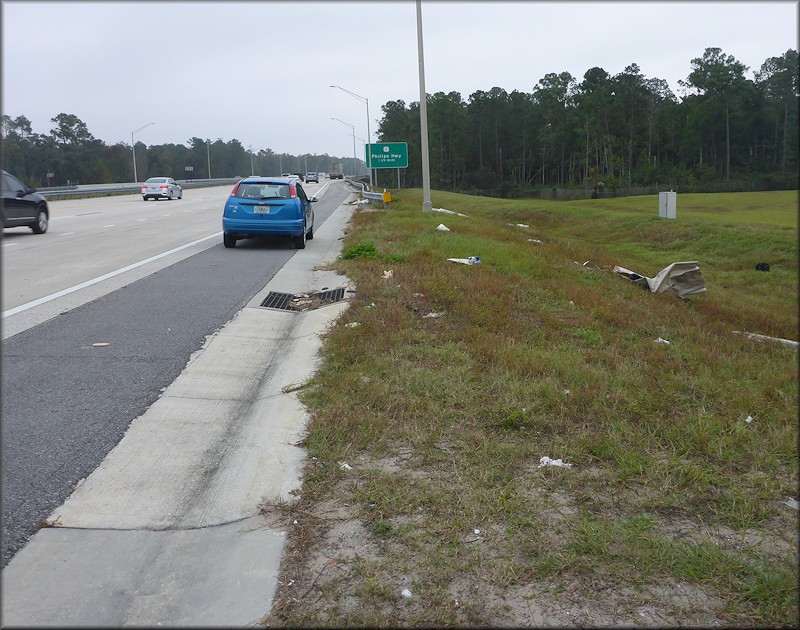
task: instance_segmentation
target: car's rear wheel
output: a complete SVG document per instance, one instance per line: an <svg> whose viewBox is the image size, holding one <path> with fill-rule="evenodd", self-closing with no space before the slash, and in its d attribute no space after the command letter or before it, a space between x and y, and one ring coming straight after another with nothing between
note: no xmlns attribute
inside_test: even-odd
<svg viewBox="0 0 800 630"><path fill-rule="evenodd" d="M296 249L304 249L306 245L306 231L304 226L303 232L298 236L293 237L294 239L294 244Z"/></svg>
<svg viewBox="0 0 800 630"><path fill-rule="evenodd" d="M47 211L42 208L37 209L37 218L36 223L32 224L31 227L32 231L37 234L42 234L46 232L48 227L49 220Z"/></svg>
<svg viewBox="0 0 800 630"><path fill-rule="evenodd" d="M171 190L168 194L168 200L173 200L173 194Z"/></svg>
<svg viewBox="0 0 800 630"><path fill-rule="evenodd" d="M236 244L236 237L230 234L225 233L223 236L223 243L226 248L234 248Z"/></svg>
<svg viewBox="0 0 800 630"><path fill-rule="evenodd" d="M314 236L314 226L312 221L312 225L306 233L306 239L309 240L313 240Z"/></svg>

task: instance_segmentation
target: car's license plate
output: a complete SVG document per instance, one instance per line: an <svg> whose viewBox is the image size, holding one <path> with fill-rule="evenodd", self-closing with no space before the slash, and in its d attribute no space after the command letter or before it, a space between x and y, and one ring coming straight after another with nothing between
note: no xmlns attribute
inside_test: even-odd
<svg viewBox="0 0 800 630"><path fill-rule="evenodd" d="M269 214L270 212L270 207L268 206L254 206L254 213L261 214Z"/></svg>

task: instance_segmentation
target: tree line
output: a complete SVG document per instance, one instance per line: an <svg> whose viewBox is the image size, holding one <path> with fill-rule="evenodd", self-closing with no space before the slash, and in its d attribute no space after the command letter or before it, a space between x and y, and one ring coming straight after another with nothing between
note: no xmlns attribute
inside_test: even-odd
<svg viewBox="0 0 800 630"><path fill-rule="evenodd" d="M73 114L60 113L50 120L54 125L49 135L33 133L30 119L23 115L13 118L2 115L3 168L33 187L51 187L82 183L126 183L134 180L133 152L130 145L119 143L109 146L92 135L83 121ZM268 148L250 152L237 139L209 141L194 136L185 144L167 144L146 146L141 142L135 142L137 179L142 182L149 177L166 175L181 179L232 178L252 174L304 173L308 171L327 171L331 161L352 164L352 159L314 154L277 154Z"/></svg>
<svg viewBox="0 0 800 630"><path fill-rule="evenodd" d="M568 72L546 74L529 93L494 88L472 93L466 103L458 92L426 94L431 187L435 188L512 197L547 188L581 188L599 194L623 188L660 186L699 190L714 182L717 190L798 188L798 54L794 49L765 61L752 79L745 78L746 66L718 48L707 48L702 56L692 60L689 76L678 83L684 93L679 100L662 79L644 77L635 62L614 76L596 66L587 71L580 82ZM378 130L380 142L408 142L409 165L402 177L404 186L421 187L420 105L399 100L384 104ZM377 171L379 185L393 186L398 177L393 171Z"/></svg>
<svg viewBox="0 0 800 630"><path fill-rule="evenodd" d="M707 48L702 56L692 60L688 77L678 83L684 94L678 99L663 79L644 77L635 62L614 76L596 66L587 71L580 82L568 72L546 74L528 93L497 88L472 93L466 102L458 92L426 95L431 184L434 188L503 196L518 196L553 188L581 188L602 196L624 188L660 186L683 190L700 190L713 185L715 190L798 188L798 52L791 49L781 56L767 58L751 80L744 75L749 68L718 48ZM73 114L61 113L50 120L55 124L49 135L33 133L29 119L2 115L3 167L33 186L54 186L75 183L120 183L134 180L132 147L121 142L110 146L92 136L85 123ZM250 153L237 139L209 141L194 136L185 144L146 145L135 142L138 179L167 174L183 179L228 178L254 173L326 171L331 160L344 163L346 172L352 168L352 157L276 154L269 148ZM409 167L401 172L401 187L422 186L419 103L399 100L384 104L378 127L379 142L408 142ZM376 170L378 185L394 188L399 176L392 170ZM360 158L355 165L360 174L365 166Z"/></svg>

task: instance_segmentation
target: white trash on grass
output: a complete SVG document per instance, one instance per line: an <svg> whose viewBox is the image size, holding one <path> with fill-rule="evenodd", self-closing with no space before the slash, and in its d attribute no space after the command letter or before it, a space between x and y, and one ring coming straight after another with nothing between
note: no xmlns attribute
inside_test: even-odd
<svg viewBox="0 0 800 630"><path fill-rule="evenodd" d="M403 590L401 593L402 597L407 598L411 598L412 596L412 594L410 590L408 589L403 589Z"/></svg>
<svg viewBox="0 0 800 630"><path fill-rule="evenodd" d="M384 276L383 274L384 279L391 279L393 275L393 270L387 270L389 271L384 271Z"/></svg>
<svg viewBox="0 0 800 630"><path fill-rule="evenodd" d="M793 498L789 498L784 504L787 506L796 510L800 510L800 504L797 500Z"/></svg>
<svg viewBox="0 0 800 630"><path fill-rule="evenodd" d="M538 467L539 468L551 466L554 467L558 467L571 468L572 464L568 463L564 463L561 459L552 459L547 456L543 456L540 460Z"/></svg>
<svg viewBox="0 0 800 630"><path fill-rule="evenodd" d="M436 229L440 231L450 231L449 227L448 229L444 224L439 224Z"/></svg>
<svg viewBox="0 0 800 630"><path fill-rule="evenodd" d="M655 342L656 343L668 345L671 343L669 341L659 337L658 339L654 340Z"/></svg>
<svg viewBox="0 0 800 630"><path fill-rule="evenodd" d="M443 213L456 215L459 216L466 217L467 215L460 213L440 208L432 208L431 211L435 212L439 212Z"/></svg>
<svg viewBox="0 0 800 630"><path fill-rule="evenodd" d="M348 464L345 462L339 462L339 466L341 470L352 470L352 467Z"/></svg>
<svg viewBox="0 0 800 630"><path fill-rule="evenodd" d="M443 316L445 314L442 312L434 312L432 311L425 315L423 315L423 318L438 318Z"/></svg>
<svg viewBox="0 0 800 630"><path fill-rule="evenodd" d="M785 344L796 348L800 346L800 342L795 341L787 339L767 336L754 333L737 331L735 329L734 334L741 334L750 339L758 341L773 341Z"/></svg>
<svg viewBox="0 0 800 630"><path fill-rule="evenodd" d="M453 262L469 265L473 265L482 263L479 256L472 256L468 258L449 258L446 260Z"/></svg>

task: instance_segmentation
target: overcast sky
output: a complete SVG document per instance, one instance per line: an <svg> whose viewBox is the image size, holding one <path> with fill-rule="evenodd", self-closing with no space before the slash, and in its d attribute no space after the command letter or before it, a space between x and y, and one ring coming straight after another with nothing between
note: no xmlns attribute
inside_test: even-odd
<svg viewBox="0 0 800 630"><path fill-rule="evenodd" d="M109 144L131 142L131 132L154 121L134 137L145 144L187 144L191 137L240 141L248 149L271 148L275 153L353 155L353 124L358 146L367 138L367 104L330 84L337 85L369 100L370 130L374 141L383 104L393 100L420 101L416 1L303 2L48 2L2 0L2 112L14 118L22 114L31 120L34 132L48 134L54 125L49 120L60 113L75 114L95 137ZM466 102L472 92L494 88L530 92L547 73L570 72L579 82L588 69L599 66L612 75L637 62L644 77L665 79L679 96L678 80L688 77L692 59L701 57L706 48L717 47L747 66L750 79L766 59L798 48L798 1L635 2L443 1L422 0L425 81L427 93L458 91Z"/></svg>

